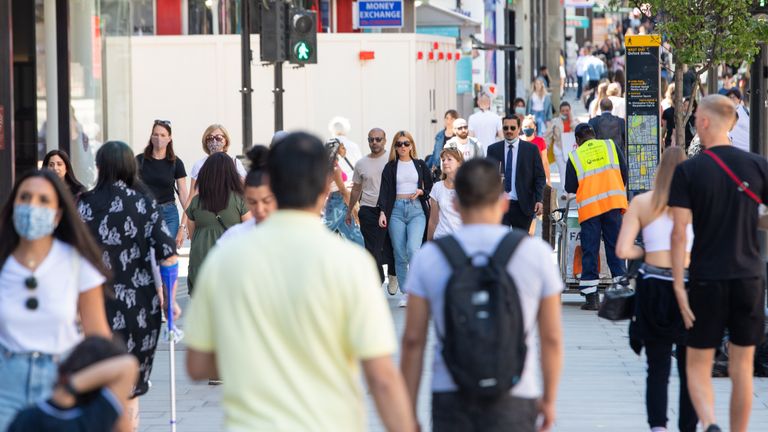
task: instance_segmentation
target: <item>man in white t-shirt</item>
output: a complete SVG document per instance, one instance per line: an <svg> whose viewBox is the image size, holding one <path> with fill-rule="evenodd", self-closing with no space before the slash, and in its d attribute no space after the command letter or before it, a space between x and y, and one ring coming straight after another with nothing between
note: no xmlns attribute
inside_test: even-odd
<svg viewBox="0 0 768 432"><path fill-rule="evenodd" d="M459 118L453 121L454 136L445 144L444 149L449 148L456 148L462 155L465 161L467 161L476 157L484 158L485 154L482 146L477 138L469 136L468 124L466 120L462 118Z"/></svg>
<svg viewBox="0 0 768 432"><path fill-rule="evenodd" d="M745 151L750 151L750 131L749 122L750 124L749 114L742 103L741 94L740 90L737 88L731 88L726 92L726 96L729 98L736 108L736 113L738 117L737 121L733 128L729 134L734 146L735 147Z"/></svg>
<svg viewBox="0 0 768 432"><path fill-rule="evenodd" d="M491 98L484 93L479 96L477 104L481 110L469 116L468 123L469 135L477 138L482 146L484 153L488 146L498 141L503 137L502 132L502 121L500 116L494 112L490 110L491 104Z"/></svg>
<svg viewBox="0 0 768 432"><path fill-rule="evenodd" d="M469 399L460 392L442 357L442 348L439 337L435 346L432 369L432 417L434 430L455 430L456 425L466 425L468 430L498 431L535 431L538 415L543 417L542 430L548 430L554 422L556 393L563 359L560 294L563 287L556 264L552 260L552 249L539 239L524 238L505 268L514 281L520 298L526 337L527 355L521 379L501 398L492 402ZM449 263L436 244L429 242L412 259L406 286L409 296L406 325L403 337L401 364L414 411L418 405L419 386L430 319L432 314L437 335L445 335L444 303L446 286L452 273ZM457 208L465 225L453 234L467 255L479 259L493 254L498 244L509 232L508 227L499 224L508 207L497 165L489 160L477 159L463 164L456 175ZM541 352L539 356L535 334L539 335ZM543 377L543 391L538 379L539 374Z"/></svg>

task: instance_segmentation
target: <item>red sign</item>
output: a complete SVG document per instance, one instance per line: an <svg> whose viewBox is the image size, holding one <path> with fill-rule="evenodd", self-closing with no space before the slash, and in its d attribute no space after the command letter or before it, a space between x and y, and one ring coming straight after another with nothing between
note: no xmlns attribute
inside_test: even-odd
<svg viewBox="0 0 768 432"><path fill-rule="evenodd" d="M5 142L4 137L5 139L4 120L5 120L4 113L4 106L0 105L0 150L5 150Z"/></svg>

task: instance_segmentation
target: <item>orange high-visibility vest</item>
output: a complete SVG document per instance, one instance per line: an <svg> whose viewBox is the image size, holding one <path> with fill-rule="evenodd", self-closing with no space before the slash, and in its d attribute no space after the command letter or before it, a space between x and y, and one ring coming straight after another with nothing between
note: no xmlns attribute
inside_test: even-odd
<svg viewBox="0 0 768 432"><path fill-rule="evenodd" d="M614 209L626 210L628 206L626 192L621 173L617 149L612 140L602 140L592 139L582 144L575 150L570 153L569 158L576 171L579 183L576 198L578 205L579 223Z"/></svg>

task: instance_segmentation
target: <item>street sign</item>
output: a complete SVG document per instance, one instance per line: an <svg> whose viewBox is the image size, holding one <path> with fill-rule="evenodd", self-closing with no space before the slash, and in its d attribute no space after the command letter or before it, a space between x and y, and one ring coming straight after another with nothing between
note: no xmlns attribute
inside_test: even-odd
<svg viewBox="0 0 768 432"><path fill-rule="evenodd" d="M594 6L595 4L595 0L565 0L565 2L564 7L569 8L590 8Z"/></svg>
<svg viewBox="0 0 768 432"><path fill-rule="evenodd" d="M585 29L589 28L590 21L588 17L584 16L568 15L566 18L566 27L570 28Z"/></svg>
<svg viewBox="0 0 768 432"><path fill-rule="evenodd" d="M361 28L401 28L403 25L403 0L359 0L357 3L358 25Z"/></svg>
<svg viewBox="0 0 768 432"><path fill-rule="evenodd" d="M310 47L307 42L302 40L295 44L293 48L295 56L298 61L304 62L309 61L312 52Z"/></svg>

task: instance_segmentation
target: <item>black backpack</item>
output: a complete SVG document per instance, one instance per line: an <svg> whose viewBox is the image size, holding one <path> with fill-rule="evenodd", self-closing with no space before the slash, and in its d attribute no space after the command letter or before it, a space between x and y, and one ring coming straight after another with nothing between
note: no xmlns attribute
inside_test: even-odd
<svg viewBox="0 0 768 432"><path fill-rule="evenodd" d="M515 283L506 270L508 262L519 244L528 234L514 229L503 238L496 250L484 266L475 266L452 235L434 241L450 263L453 271L445 290L444 322L445 334L439 335L442 345L442 356L450 373L461 392L473 398L494 399L501 396L519 382L522 374L527 351L521 303Z"/></svg>

